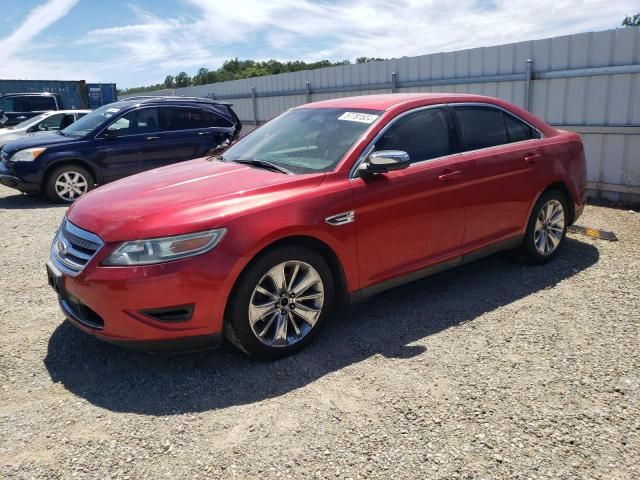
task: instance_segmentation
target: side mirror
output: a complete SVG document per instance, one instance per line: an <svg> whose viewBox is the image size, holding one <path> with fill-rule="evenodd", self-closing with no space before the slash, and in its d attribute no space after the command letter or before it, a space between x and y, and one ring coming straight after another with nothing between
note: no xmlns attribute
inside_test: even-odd
<svg viewBox="0 0 640 480"><path fill-rule="evenodd" d="M32 126L27 129L27 133L33 133L38 131L38 127L36 126Z"/></svg>
<svg viewBox="0 0 640 480"><path fill-rule="evenodd" d="M228 148L231 143L230 137L226 137L216 146L212 149L210 150L210 154L215 154L220 152Z"/></svg>
<svg viewBox="0 0 640 480"><path fill-rule="evenodd" d="M373 152L361 165L359 169L361 174L375 174L386 173L390 171L405 169L410 165L410 158L407 152L396 150L380 150L382 151Z"/></svg>

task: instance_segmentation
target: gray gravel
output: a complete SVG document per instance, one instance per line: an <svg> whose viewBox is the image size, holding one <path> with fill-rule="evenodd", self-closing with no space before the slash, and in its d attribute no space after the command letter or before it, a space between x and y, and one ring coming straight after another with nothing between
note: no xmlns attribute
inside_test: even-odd
<svg viewBox="0 0 640 480"><path fill-rule="evenodd" d="M0 186L0 478L381 478L463 478L640 479L640 213L588 206L580 224L613 229L621 240L615 244L572 234L553 264L529 268L502 254L383 294L361 305L339 312L314 344L299 355L273 363L251 361L227 345L214 352L168 357L132 353L96 341L63 322L53 293L46 284L44 266L50 240L65 210Z"/></svg>

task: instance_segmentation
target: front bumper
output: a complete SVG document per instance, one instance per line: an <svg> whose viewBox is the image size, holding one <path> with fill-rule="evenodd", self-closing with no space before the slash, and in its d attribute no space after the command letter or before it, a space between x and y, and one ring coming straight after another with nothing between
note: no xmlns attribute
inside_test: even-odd
<svg viewBox="0 0 640 480"><path fill-rule="evenodd" d="M202 256L170 263L137 267L103 267L99 264L107 255L107 251L101 251L78 276L72 276L61 272L51 260L47 263L47 273L50 284L58 295L59 304L63 313L72 324L86 333L104 341L121 346L149 351L189 351L217 347L222 341L223 319L226 301L231 288L227 283L228 275L221 261L210 261ZM166 310L188 306L188 316L166 315ZM151 316L150 312L165 312L164 316Z"/></svg>
<svg viewBox="0 0 640 480"><path fill-rule="evenodd" d="M0 184L27 193L39 193L41 190L41 186L37 183L26 182L18 176L15 173L5 162L0 162Z"/></svg>

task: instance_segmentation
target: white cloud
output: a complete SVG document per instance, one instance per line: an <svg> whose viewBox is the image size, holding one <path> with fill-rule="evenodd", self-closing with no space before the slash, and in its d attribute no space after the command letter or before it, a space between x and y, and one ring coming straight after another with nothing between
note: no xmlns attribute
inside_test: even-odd
<svg viewBox="0 0 640 480"><path fill-rule="evenodd" d="M457 0L347 0L335 3L324 0L236 0L230 4L216 0L183 0L191 13L163 17L136 6L130 6L133 15L129 24L89 31L79 43L96 45L96 58L63 65L37 61L17 53L38 34L69 11L78 0L51 0L32 11L23 25L7 39L0 41L0 52L8 48L14 58L11 69L39 74L46 66L48 77L60 73L63 77L85 75L88 80L117 81L122 87L159 82L167 75L183 70L193 74L198 67L217 68L225 58L275 58L283 60L354 59L359 56L400 57L498 44L610 28L618 25L625 15L634 12L637 7L635 0L537 0Z"/></svg>
<svg viewBox="0 0 640 480"><path fill-rule="evenodd" d="M12 33L4 39L0 40L0 51L3 55L11 57L25 47L37 36L45 30L51 25L67 15L72 8L77 4L79 0L49 0L48 2L31 10L21 25Z"/></svg>

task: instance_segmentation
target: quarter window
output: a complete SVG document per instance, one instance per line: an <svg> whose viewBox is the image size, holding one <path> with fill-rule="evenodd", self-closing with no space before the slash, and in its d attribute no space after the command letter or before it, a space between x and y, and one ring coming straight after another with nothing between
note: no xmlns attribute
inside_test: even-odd
<svg viewBox="0 0 640 480"><path fill-rule="evenodd" d="M448 155L453 153L447 122L443 110L439 108L431 108L411 113L401 118L394 123L390 127L376 143L375 150L398 150L407 152L412 163Z"/></svg>
<svg viewBox="0 0 640 480"><path fill-rule="evenodd" d="M540 134L535 129L511 115L505 113L504 116L510 142L517 142L532 139L540 139Z"/></svg>

